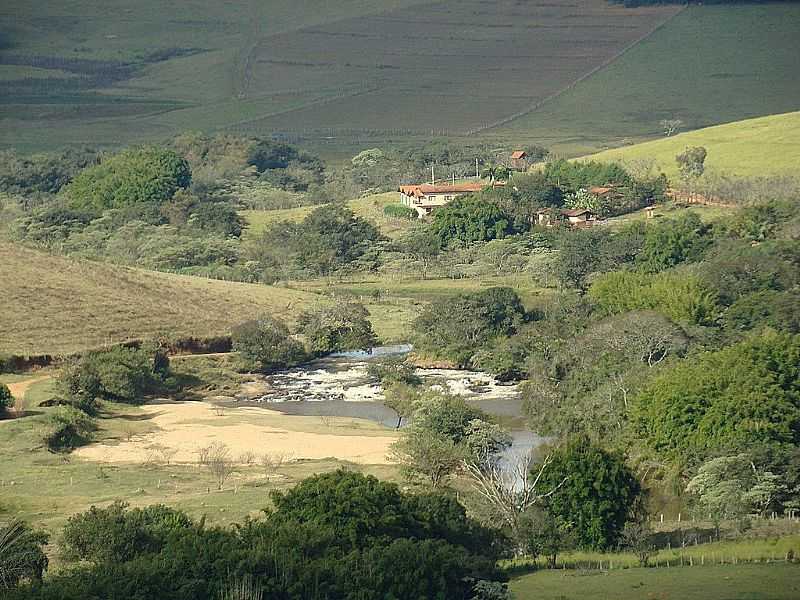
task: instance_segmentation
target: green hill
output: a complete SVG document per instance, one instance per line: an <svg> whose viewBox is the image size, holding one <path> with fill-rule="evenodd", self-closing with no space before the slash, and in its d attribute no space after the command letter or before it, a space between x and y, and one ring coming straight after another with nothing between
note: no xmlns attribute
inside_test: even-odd
<svg viewBox="0 0 800 600"><path fill-rule="evenodd" d="M631 48L615 61L533 111L503 126L480 134L523 143L534 140L570 157L662 136L660 120L681 119L684 131L761 116L800 110L800 78L795 76L798 64L797 38L800 31L800 3L775 3L771 4L711 5L691 5L649 37Z"/></svg>
<svg viewBox="0 0 800 600"><path fill-rule="evenodd" d="M658 168L671 177L677 177L675 157L688 146L704 146L708 152L706 167L709 172L740 176L799 175L798 168L800 164L800 111L746 120L702 129L652 141L603 152L587 157L595 160L627 162L645 160L654 160Z"/></svg>
<svg viewBox="0 0 800 600"><path fill-rule="evenodd" d="M0 242L0 287L3 297L3 309L0 313L0 353L17 354L67 354L111 343L163 334L173 337L218 335L228 333L233 325L265 311L289 319L300 310L315 303L319 297L313 294L262 285L236 283L140 270L60 257Z"/></svg>

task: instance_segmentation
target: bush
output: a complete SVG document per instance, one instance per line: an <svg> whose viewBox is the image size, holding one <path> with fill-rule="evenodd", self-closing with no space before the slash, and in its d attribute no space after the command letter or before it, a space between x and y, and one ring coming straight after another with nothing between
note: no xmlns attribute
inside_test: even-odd
<svg viewBox="0 0 800 600"><path fill-rule="evenodd" d="M742 452L758 448L773 448L800 443L800 336L773 332L766 332L717 351L702 353L665 369L646 385L633 401L632 418L634 429L650 448L661 455L695 462L712 453Z"/></svg>
<svg viewBox="0 0 800 600"><path fill-rule="evenodd" d="M171 150L154 147L144 147L126 150L104 160L98 165L87 168L74 178L66 189L66 193L73 207L90 210L99 213L106 209L119 208L142 203L159 204L169 200L178 189L188 187L191 177L188 162Z"/></svg>
<svg viewBox="0 0 800 600"><path fill-rule="evenodd" d="M601 311L607 314L615 314L639 310L654 310L667 316L675 322L690 323L705 325L714 323L720 311L715 294L707 288L700 278L689 273L667 272L653 275L624 271L617 271L598 276L590 286L588 294L598 305Z"/></svg>
<svg viewBox="0 0 800 600"><path fill-rule="evenodd" d="M498 336L512 335L525 320L526 312L517 294L512 289L499 287L471 294L465 294L434 302L425 308L413 325L413 338L416 348L433 356L454 361L461 365L467 365L471 357L482 347Z"/></svg>
<svg viewBox="0 0 800 600"><path fill-rule="evenodd" d="M591 443L587 436L574 437L552 453L552 462L545 470L540 481L541 489L556 490L548 500L548 509L553 516L565 523L570 523L578 545L586 549L605 550L616 545L640 492L639 483L622 458Z"/></svg>
<svg viewBox="0 0 800 600"><path fill-rule="evenodd" d="M299 364L307 358L302 344L290 337L288 327L282 322L272 317L265 315L255 320L245 322L234 328L232 334L233 350L239 353L244 360L248 367L267 371Z"/></svg>
<svg viewBox="0 0 800 600"><path fill-rule="evenodd" d="M13 521L5 526L0 526L0 592L16 588L22 580L41 581L49 561L43 549L48 540L48 535L44 532L32 530L28 524L20 521Z"/></svg>
<svg viewBox="0 0 800 600"><path fill-rule="evenodd" d="M58 380L60 391L66 401L87 412L93 412L95 400L99 398L119 402L137 404L143 402L145 394L156 390L169 374L168 360L163 352L153 347L143 348L132 348L117 346L107 350L90 352L77 360L63 370Z"/></svg>
<svg viewBox="0 0 800 600"><path fill-rule="evenodd" d="M14 404L14 399L7 385L0 383L0 416L4 415Z"/></svg>
<svg viewBox="0 0 800 600"><path fill-rule="evenodd" d="M70 517L63 531L62 545L66 557L71 560L85 560L100 564L115 563L133 560L137 555L147 552L156 552L165 544L168 534L177 529L186 529L192 526L192 522L184 513L162 505L156 505L128 510L128 504L116 501L107 508L99 508L92 506L89 511Z"/></svg>
<svg viewBox="0 0 800 600"><path fill-rule="evenodd" d="M377 337L372 328L367 309L363 305L353 302L341 302L331 306L304 312L298 317L298 328L305 338L310 352L321 355L342 351L369 349L377 344Z"/></svg>
<svg viewBox="0 0 800 600"><path fill-rule="evenodd" d="M412 220L418 218L417 212L411 208L401 204L388 204L383 208L384 215L391 218L406 219Z"/></svg>
<svg viewBox="0 0 800 600"><path fill-rule="evenodd" d="M430 226L433 233L437 236L442 247L445 247L452 243L468 244L495 239L503 238L516 232L513 218L497 205L474 196L464 196L455 199L435 212Z"/></svg>
<svg viewBox="0 0 800 600"><path fill-rule="evenodd" d="M91 438L91 434L96 428L95 421L84 412L71 406L58 406L49 413L45 422L45 428L43 436L43 440L50 452L69 451L88 442Z"/></svg>
<svg viewBox="0 0 800 600"><path fill-rule="evenodd" d="M695 262L701 260L712 242L710 231L710 226L704 224L695 213L689 213L676 219L663 221L651 226L646 229L644 245L637 257L637 262L644 271L653 273L662 271L685 262Z"/></svg>

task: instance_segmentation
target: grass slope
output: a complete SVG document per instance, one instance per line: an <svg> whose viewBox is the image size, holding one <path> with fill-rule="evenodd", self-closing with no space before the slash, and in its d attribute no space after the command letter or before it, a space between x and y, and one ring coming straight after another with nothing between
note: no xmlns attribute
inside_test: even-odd
<svg viewBox="0 0 800 600"><path fill-rule="evenodd" d="M510 587L519 600L641 600L646 599L717 600L793 600L800 597L800 568L792 564L748 564L736 565L651 569L628 569L605 572L561 571L543 571L514 580Z"/></svg>
<svg viewBox="0 0 800 600"><path fill-rule="evenodd" d="M0 352L16 354L65 354L114 342L163 334L171 336L206 336L228 333L232 325L265 312L289 319L301 309L318 301L312 294L261 285L245 284L152 272L60 257L0 242L0 287L3 291L3 309L0 313Z"/></svg>
<svg viewBox="0 0 800 600"><path fill-rule="evenodd" d="M740 176L797 175L797 167L800 161L800 112L793 112L747 120L706 128L670 137L603 152L587 157L594 160L623 162L654 160L658 168L672 178L676 178L678 174L675 156L690 146L703 146L709 151L705 166L709 172Z"/></svg>
<svg viewBox="0 0 800 600"><path fill-rule="evenodd" d="M499 138L541 143L569 155L579 155L661 135L660 120L676 118L684 121L684 129L693 129L760 116L800 110L800 79L794 76L797 69L797 36L800 29L800 5L793 2L755 5L691 6L614 62L538 109L492 132Z"/></svg>
<svg viewBox="0 0 800 600"><path fill-rule="evenodd" d="M260 134L279 132L339 145L431 136L432 132L462 133L501 120L553 94L612 58L678 10L674 5L626 9L605 0L531 2L467 0L276 0L269 2L214 3L204 0L177 3L80 0L69 3L41 0L0 6L0 116L3 120L3 143L33 150L65 144L115 144L162 138L185 129L228 130Z"/></svg>
<svg viewBox="0 0 800 600"><path fill-rule="evenodd" d="M358 216L368 220L378 227L383 234L390 238L398 238L414 224L414 220L389 217L384 214L384 206L399 202L398 194L394 192L387 192L354 199L347 202L348 207ZM252 238L258 237L269 227L275 223L281 221L300 222L318 206L303 206L294 208L269 210L245 210L240 213L247 222L246 236Z"/></svg>

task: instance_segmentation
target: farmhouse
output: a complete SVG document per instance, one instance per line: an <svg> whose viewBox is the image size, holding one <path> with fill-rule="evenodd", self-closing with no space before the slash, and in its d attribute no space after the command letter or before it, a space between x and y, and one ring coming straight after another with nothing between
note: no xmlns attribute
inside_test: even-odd
<svg viewBox="0 0 800 600"><path fill-rule="evenodd" d="M524 171L527 167L528 153L523 150L517 150L512 153L510 159L510 165L511 169L518 171Z"/></svg>
<svg viewBox="0 0 800 600"><path fill-rule="evenodd" d="M589 209L577 209L559 210L548 207L538 210L534 215L534 224L547 227L552 227L562 223L574 228L583 228L590 227L596 223L596 215Z"/></svg>
<svg viewBox="0 0 800 600"><path fill-rule="evenodd" d="M400 199L404 205L417 211L420 218L430 214L437 208L446 204L455 198L481 191L486 185L480 182L469 182L449 185L425 184L403 185L399 187ZM501 183L493 183L494 186L505 185Z"/></svg>

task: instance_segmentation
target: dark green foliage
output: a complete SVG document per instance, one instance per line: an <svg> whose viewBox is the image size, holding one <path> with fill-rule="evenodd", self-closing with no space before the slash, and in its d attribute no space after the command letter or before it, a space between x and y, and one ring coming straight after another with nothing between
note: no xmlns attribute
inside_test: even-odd
<svg viewBox="0 0 800 600"><path fill-rule="evenodd" d="M342 351L359 350L369 349L377 344L377 337L373 331L368 312L364 306L354 302L339 302L333 305L302 313L298 318L298 327L305 339L310 352L319 355Z"/></svg>
<svg viewBox="0 0 800 600"><path fill-rule="evenodd" d="M800 336L771 332L766 332L717 351L705 352L665 369L651 381L635 399L633 420L636 432L650 448L664 456L690 461L698 460L710 453L746 451L761 447L800 443Z"/></svg>
<svg viewBox="0 0 800 600"><path fill-rule="evenodd" d="M588 286L589 275L603 269L605 248L609 238L608 232L597 229L569 231L561 237L558 247L558 255L554 269L557 277L565 287L573 287L584 292Z"/></svg>
<svg viewBox="0 0 800 600"><path fill-rule="evenodd" d="M172 226L185 227L227 237L239 237L245 225L245 221L238 213L233 205L226 199L195 193L185 190L179 190L170 200L161 206L160 212Z"/></svg>
<svg viewBox="0 0 800 600"><path fill-rule="evenodd" d="M761 327L768 327L790 333L800 333L800 293L793 291L780 292L772 290L765 290L746 295L735 301L725 312L723 316L723 323L728 330L738 332L747 331Z"/></svg>
<svg viewBox="0 0 800 600"><path fill-rule="evenodd" d="M14 403L14 399L7 385L0 383L0 416L2 416L12 407Z"/></svg>
<svg viewBox="0 0 800 600"><path fill-rule="evenodd" d="M486 201L480 197L471 195L457 198L435 212L433 219L430 225L432 231L438 238L443 248L452 243L464 244L495 239L503 238L516 232L512 217L495 204Z"/></svg>
<svg viewBox="0 0 800 600"><path fill-rule="evenodd" d="M49 562L44 549L49 537L45 532L33 530L28 524L21 521L14 521L0 528L0 593L14 589L23 581L36 581L41 580Z"/></svg>
<svg viewBox="0 0 800 600"><path fill-rule="evenodd" d="M728 306L741 297L751 293L770 290L777 291L789 290L800 281L800 264L796 260L798 252L796 243L766 242L755 245L739 242L727 241L718 245L703 264L701 274L708 286L716 291L721 303Z"/></svg>
<svg viewBox="0 0 800 600"><path fill-rule="evenodd" d="M381 235L371 223L357 216L345 205L331 204L317 208L305 218L302 223L281 222L273 225L263 234L258 246L254 251L254 257L267 267L273 267L279 270L292 268L316 275L324 275L345 267L359 259L366 254L374 243L381 239Z"/></svg>
<svg viewBox="0 0 800 600"><path fill-rule="evenodd" d="M24 590L13 598L76 600L90 598L148 600L156 597L177 600L217 599L230 581L248 576L267 598L322 600L326 598L470 600L476 581L498 579L493 535L466 517L464 510L453 498L436 495L413 496L401 493L397 487L357 473L339 471L310 478L288 492L273 495L275 506L262 521L250 521L231 529L216 529L193 524L184 515L159 506L137 511L114 505L109 509L94 509L69 521L70 536L78 529L72 555L98 562L51 576L44 585Z"/></svg>
<svg viewBox="0 0 800 600"><path fill-rule="evenodd" d="M429 305L415 322L413 328L415 347L428 354L452 360L462 365L466 365L473 354L482 346L498 336L506 336L512 334L524 321L526 312L517 294L511 288L491 288L485 291L469 294L465 294L437 301Z"/></svg>
<svg viewBox="0 0 800 600"><path fill-rule="evenodd" d="M71 406L58 406L47 415L43 432L43 440L48 449L52 452L67 452L88 442L91 438L92 433L96 428L94 420L83 411Z"/></svg>
<svg viewBox="0 0 800 600"><path fill-rule="evenodd" d="M788 221L796 213L795 204L787 201L782 202L770 201L740 208L727 224L727 230L732 234L744 240L756 242L772 238L781 223Z"/></svg>
<svg viewBox="0 0 800 600"><path fill-rule="evenodd" d="M602 163L593 161L585 162L572 162L562 159L546 163L544 174L549 182L565 191L574 192L581 188L585 188L593 186L604 186L610 184L626 185L632 183L633 179L624 168L615 163Z"/></svg>
<svg viewBox="0 0 800 600"><path fill-rule="evenodd" d="M591 285L588 294L598 306L601 312L608 314L616 314L636 310L654 310L667 316L675 322L704 325L714 323L719 313L716 296L700 278L693 274L670 271L653 275L624 271L617 271L598 276Z"/></svg>
<svg viewBox="0 0 800 600"><path fill-rule="evenodd" d="M0 152L0 191L27 195L44 194L54 194L70 182L75 175L83 169L97 162L97 151L86 149L69 149L56 153L39 154L27 156L22 156L11 150Z"/></svg>
<svg viewBox="0 0 800 600"><path fill-rule="evenodd" d="M644 244L637 258L637 263L642 270L653 273L662 271L685 262L695 262L701 260L712 242L709 225L705 225L695 213L687 213L676 219L663 221L650 226L646 230Z"/></svg>
<svg viewBox="0 0 800 600"><path fill-rule="evenodd" d="M234 328L232 332L233 350L239 353L248 367L268 371L289 366L297 365L307 358L303 345L289 336L289 328L282 322L272 317L265 315L254 320L243 323Z"/></svg>
<svg viewBox="0 0 800 600"><path fill-rule="evenodd" d="M310 187L321 184L323 180L324 165L318 157L307 154L287 144L266 140L260 140L250 151L247 162L254 167L261 175L261 179L285 190L300 192L308 191Z"/></svg>
<svg viewBox="0 0 800 600"><path fill-rule="evenodd" d="M547 490L560 486L548 501L548 509L554 517L569 525L579 546L587 549L604 550L613 547L617 542L627 519L640 493L639 483L622 458L591 443L587 437L579 436L573 438L553 452L552 461L543 474L540 480Z"/></svg>
<svg viewBox="0 0 800 600"><path fill-rule="evenodd" d="M390 357L370 362L368 369L369 374L378 379L384 387L389 387L395 384L401 384L414 386L420 385L422 381L416 373L416 369L413 364L409 363L403 355L398 357Z"/></svg>
<svg viewBox="0 0 800 600"><path fill-rule="evenodd" d="M128 504L118 501L105 508L91 507L89 511L70 517L63 530L62 547L66 558L73 560L85 560L100 564L118 563L131 560L140 554L159 551L165 544L169 535L174 531L191 527L192 523L184 513L162 505L154 505L143 508L128 509Z"/></svg>
<svg viewBox="0 0 800 600"><path fill-rule="evenodd" d="M173 151L152 146L127 150L103 160L99 165L87 168L78 175L65 190L73 207L94 211L98 213L111 208L120 208L139 203L160 204L171 198L178 189L188 187L191 179L191 173L187 162Z"/></svg>
<svg viewBox="0 0 800 600"><path fill-rule="evenodd" d="M401 204L387 204L383 211L385 215L392 218L405 219L416 219L418 215L416 211L413 209Z"/></svg>
<svg viewBox="0 0 800 600"><path fill-rule="evenodd" d="M106 350L90 352L66 367L59 378L58 383L65 400L88 412L92 412L93 404L95 398L135 404L143 402L145 394L154 391L164 380L168 373L168 360L165 365L166 356L159 349L150 346L139 348L117 346Z"/></svg>

